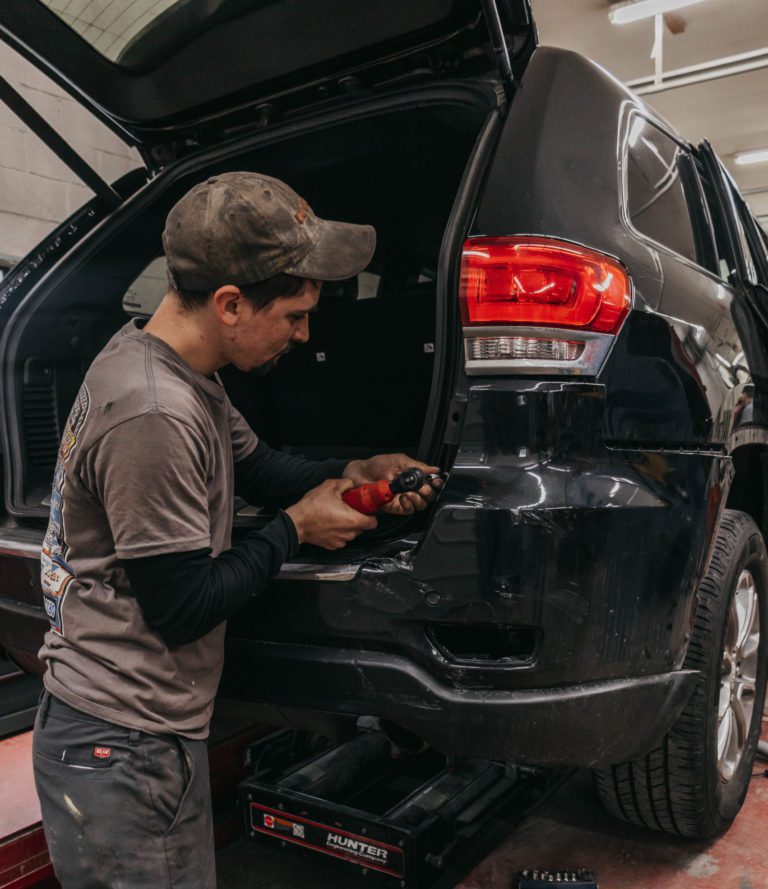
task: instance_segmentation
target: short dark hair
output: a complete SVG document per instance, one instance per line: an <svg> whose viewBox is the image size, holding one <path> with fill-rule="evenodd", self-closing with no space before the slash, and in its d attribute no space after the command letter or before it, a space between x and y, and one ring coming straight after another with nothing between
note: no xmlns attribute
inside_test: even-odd
<svg viewBox="0 0 768 889"><path fill-rule="evenodd" d="M235 285L256 309L262 309L279 297L288 297L296 295L305 283L303 278L282 273L255 284ZM196 291L177 287L173 282L173 276L169 274L169 285L171 289L178 297L184 308L191 311L200 308L205 305L215 291L211 290Z"/></svg>

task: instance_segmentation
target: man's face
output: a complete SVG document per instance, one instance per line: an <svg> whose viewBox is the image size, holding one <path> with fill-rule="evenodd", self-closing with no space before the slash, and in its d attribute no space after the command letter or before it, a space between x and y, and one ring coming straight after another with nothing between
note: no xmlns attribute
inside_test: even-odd
<svg viewBox="0 0 768 889"><path fill-rule="evenodd" d="M266 373L275 366L280 357L292 349L294 345L307 342L309 338L309 314L316 310L321 284L306 280L301 290L294 296L278 297L261 309L255 309L244 296L240 308L242 313L237 325L231 331L229 360L239 369L248 372Z"/></svg>

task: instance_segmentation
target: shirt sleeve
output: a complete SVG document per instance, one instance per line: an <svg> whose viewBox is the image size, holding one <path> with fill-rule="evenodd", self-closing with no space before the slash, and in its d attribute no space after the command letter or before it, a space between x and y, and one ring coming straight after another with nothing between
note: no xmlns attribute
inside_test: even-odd
<svg viewBox="0 0 768 889"><path fill-rule="evenodd" d="M289 517L281 512L263 529L249 533L232 548L212 559L209 549L164 554L151 557L123 560L132 591L142 610L146 622L171 646L186 644L202 637L265 591L284 561L296 554L298 547L296 529Z"/></svg>
<svg viewBox="0 0 768 889"><path fill-rule="evenodd" d="M188 424L161 412L152 412L130 419L115 427L91 446L84 460L83 472L85 485L104 507L118 558L129 559L211 547L211 540L207 488L208 450L198 434Z"/></svg>
<svg viewBox="0 0 768 889"><path fill-rule="evenodd" d="M296 455L291 455L269 448L263 440L259 440L255 448L243 459L235 463L235 493L254 505L285 507L297 502L306 492L330 478L341 478L348 461L333 459L315 461Z"/></svg>
<svg viewBox="0 0 768 889"><path fill-rule="evenodd" d="M233 457L235 463L247 457L256 447L259 440L240 412L229 402L229 423Z"/></svg>

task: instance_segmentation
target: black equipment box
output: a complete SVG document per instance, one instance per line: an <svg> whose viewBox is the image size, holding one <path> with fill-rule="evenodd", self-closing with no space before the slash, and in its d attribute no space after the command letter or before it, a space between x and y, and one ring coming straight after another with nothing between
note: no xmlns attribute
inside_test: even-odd
<svg viewBox="0 0 768 889"><path fill-rule="evenodd" d="M239 784L246 835L356 868L361 873L380 874L409 889L416 889L433 881L446 864L448 856L473 837L499 810L515 801L526 807L540 795L543 779L535 774L523 780L517 771L485 760L461 759L451 763L431 748L415 754L398 751L381 731L363 732L343 743L313 752L306 745L311 736L291 730L284 730L259 740L249 749L254 775Z"/></svg>

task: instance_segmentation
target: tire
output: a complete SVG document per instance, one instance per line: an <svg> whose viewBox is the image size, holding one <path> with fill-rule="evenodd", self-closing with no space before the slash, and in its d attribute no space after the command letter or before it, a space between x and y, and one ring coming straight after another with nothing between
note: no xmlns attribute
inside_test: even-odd
<svg viewBox="0 0 768 889"><path fill-rule="evenodd" d="M745 513L726 509L722 519L709 568L699 588L696 613L684 668L701 671L692 697L659 746L642 759L594 770L595 785L602 803L611 814L630 823L687 837L698 838L712 837L727 828L740 809L749 786L762 717L768 662L768 568L765 543L756 523Z"/></svg>

